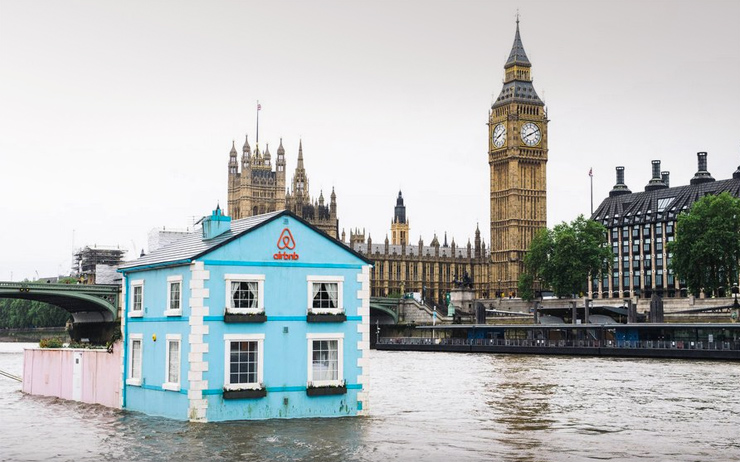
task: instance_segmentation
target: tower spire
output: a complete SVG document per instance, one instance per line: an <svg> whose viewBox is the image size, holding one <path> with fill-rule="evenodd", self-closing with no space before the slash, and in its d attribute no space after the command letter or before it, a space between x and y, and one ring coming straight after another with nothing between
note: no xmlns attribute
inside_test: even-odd
<svg viewBox="0 0 740 462"><path fill-rule="evenodd" d="M261 109L261 105L257 99L257 103L256 112L257 110L256 119L256 142L255 140L256 145L256 149L258 150L259 136L259 112Z"/></svg>
<svg viewBox="0 0 740 462"><path fill-rule="evenodd" d="M506 68L516 65L527 67L531 67L531 64L526 54L522 42L519 27L519 14L517 11L516 28L515 37L509 57L505 65Z"/></svg>

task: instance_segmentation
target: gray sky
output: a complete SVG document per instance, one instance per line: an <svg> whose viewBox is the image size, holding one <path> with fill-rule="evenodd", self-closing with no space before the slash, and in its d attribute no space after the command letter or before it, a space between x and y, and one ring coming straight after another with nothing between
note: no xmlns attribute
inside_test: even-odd
<svg viewBox="0 0 740 462"><path fill-rule="evenodd" d="M336 188L340 229L365 228L378 243L388 234L398 189L404 190L413 243L422 235L427 244L435 232L465 244L479 222L485 241L489 242L489 178L486 122L491 103L502 87L503 67L514 39L516 8L520 8L522 42L533 66L534 86L549 110L548 225L589 214L589 168L593 166L595 206L604 198L615 182L614 166L625 165L627 186L640 192L650 179L651 159L661 159L673 185L686 184L696 170L696 151L708 151L709 170L716 179L728 179L740 163L740 2L736 1L468 1L306 2L256 1L0 1L0 281L68 273L74 246L117 245L140 252L152 227L184 228L227 199L227 162L232 139L240 150L247 132L254 147L256 100L260 100L260 144L269 143L273 157L282 136L288 164L288 181L296 166L298 141L302 140L312 196Z"/></svg>

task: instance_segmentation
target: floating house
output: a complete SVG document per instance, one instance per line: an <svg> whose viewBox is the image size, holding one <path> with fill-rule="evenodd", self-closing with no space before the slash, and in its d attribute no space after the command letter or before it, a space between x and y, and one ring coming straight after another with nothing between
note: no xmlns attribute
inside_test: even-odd
<svg viewBox="0 0 740 462"><path fill-rule="evenodd" d="M371 262L290 212L280 211L233 221L218 208L202 221L202 230L187 235L169 245L122 266L124 301L121 408L177 419L203 422L251 419L348 416L367 412L366 377L363 372L369 345L369 277Z"/></svg>

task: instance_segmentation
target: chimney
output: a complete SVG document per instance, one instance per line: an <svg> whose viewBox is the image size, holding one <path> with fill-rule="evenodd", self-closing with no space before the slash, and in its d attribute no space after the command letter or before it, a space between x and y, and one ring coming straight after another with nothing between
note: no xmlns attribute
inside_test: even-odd
<svg viewBox="0 0 740 462"><path fill-rule="evenodd" d="M661 175L661 168L660 170L661 160L652 160L652 178L646 186L644 191L651 191L659 189L663 189L667 187L663 181Z"/></svg>
<svg viewBox="0 0 740 462"><path fill-rule="evenodd" d="M203 240L208 240L217 237L230 230L231 218L223 215L222 211L217 204L217 209L213 210L212 215L202 218L202 234Z"/></svg>
<svg viewBox="0 0 740 462"><path fill-rule="evenodd" d="M631 192L628 187L624 183L624 167L619 165L616 169L616 183L613 188L610 192L608 197L612 197L624 194L630 194Z"/></svg>
<svg viewBox="0 0 740 462"><path fill-rule="evenodd" d="M698 166L698 170L694 176L690 181L691 186L692 185L716 181L707 170L707 152L697 152Z"/></svg>
<svg viewBox="0 0 740 462"><path fill-rule="evenodd" d="M669 180L670 171L662 171L661 174L662 180L666 187L670 187Z"/></svg>

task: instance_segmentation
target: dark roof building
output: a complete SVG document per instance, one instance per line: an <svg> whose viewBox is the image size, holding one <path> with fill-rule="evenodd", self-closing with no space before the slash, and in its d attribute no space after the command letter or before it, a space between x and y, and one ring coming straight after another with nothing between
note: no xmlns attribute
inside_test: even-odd
<svg viewBox="0 0 740 462"><path fill-rule="evenodd" d="M624 167L616 167L616 183L606 199L600 204L591 217L608 229L608 239L613 251L612 273L592 282L590 297L599 298L650 297L653 293L670 297L686 295L686 285L675 278L669 267L672 256L667 250L665 244L673 240L675 235L675 225L678 214L689 210L695 201L706 195L727 192L736 197L740 197L740 166L733 174L731 179L716 181L707 170L707 152L699 152L698 156L698 170L688 185L671 187L669 172L661 171L659 159L652 161L652 177L642 192L631 193L624 180Z"/></svg>

